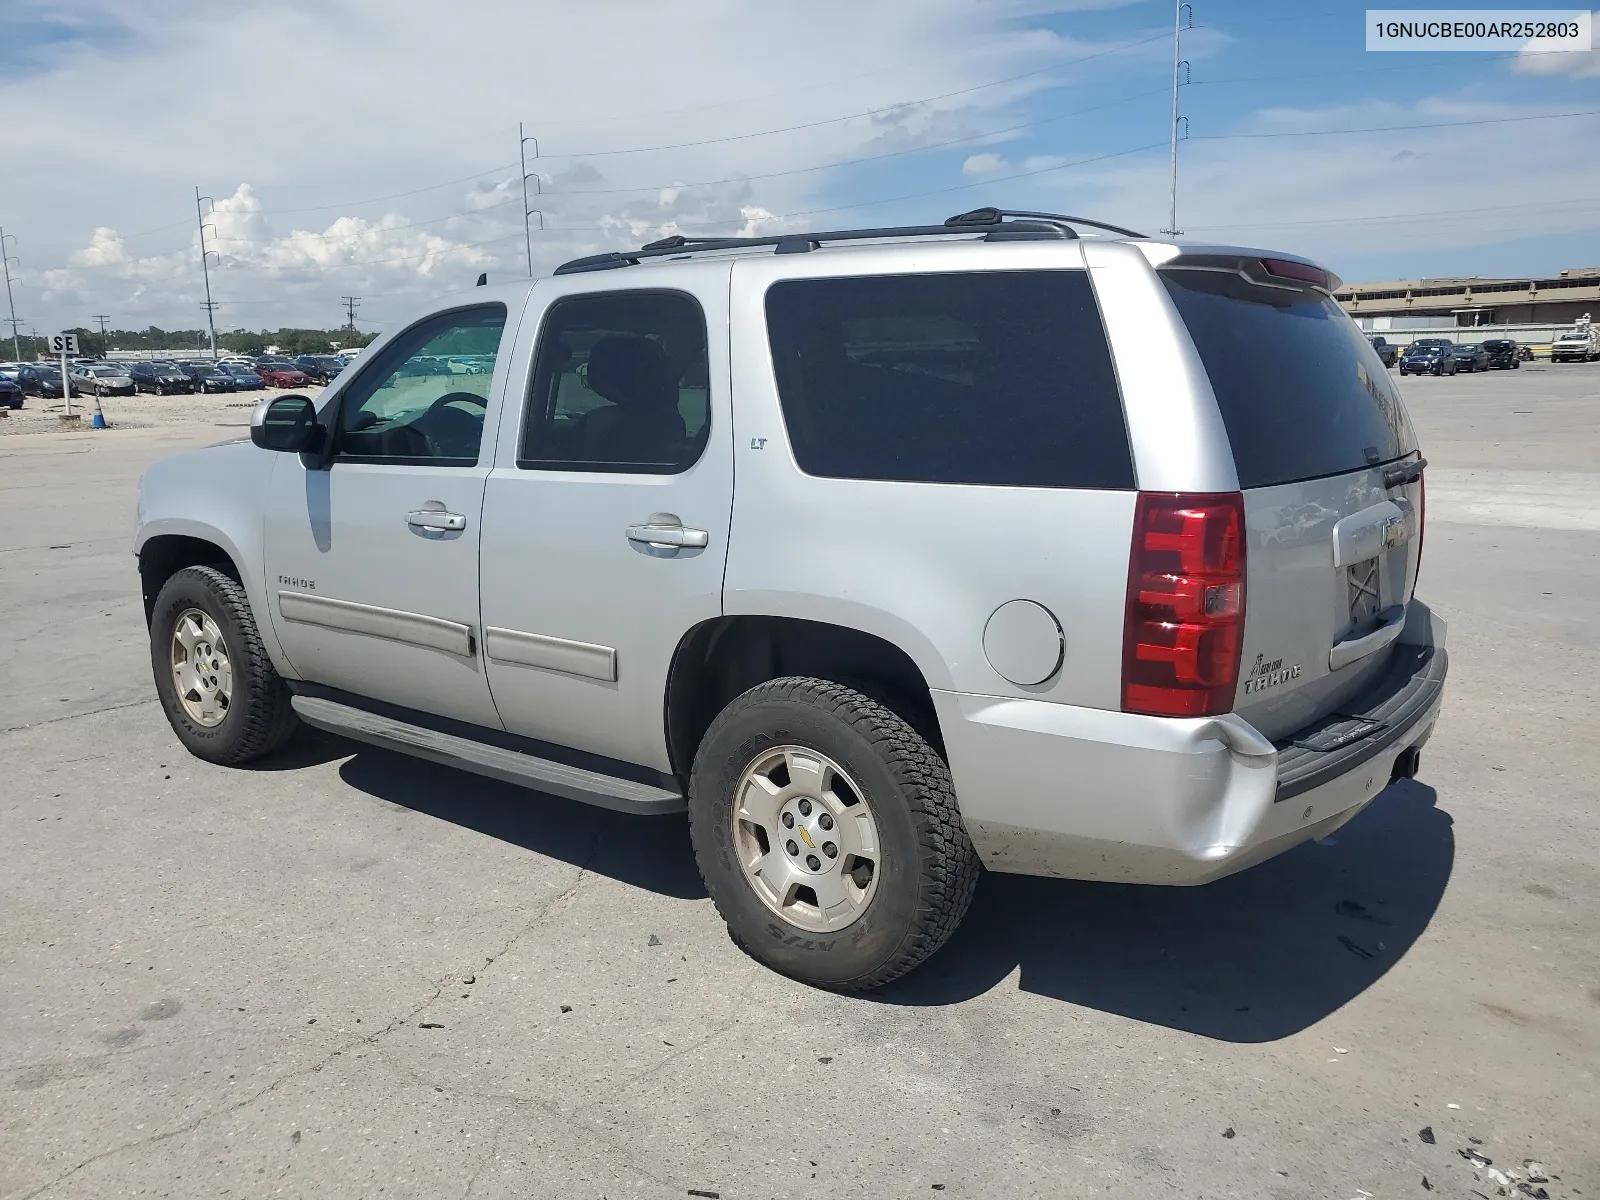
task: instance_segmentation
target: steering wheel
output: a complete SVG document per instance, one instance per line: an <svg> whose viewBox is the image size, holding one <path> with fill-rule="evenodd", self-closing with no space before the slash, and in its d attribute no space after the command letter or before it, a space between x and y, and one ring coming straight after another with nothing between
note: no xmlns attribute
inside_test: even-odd
<svg viewBox="0 0 1600 1200"><path fill-rule="evenodd" d="M434 401L416 425L424 434L435 457L475 458L479 452L487 406L484 398L474 393L461 391L445 394ZM481 411L475 415L453 405L467 404Z"/></svg>

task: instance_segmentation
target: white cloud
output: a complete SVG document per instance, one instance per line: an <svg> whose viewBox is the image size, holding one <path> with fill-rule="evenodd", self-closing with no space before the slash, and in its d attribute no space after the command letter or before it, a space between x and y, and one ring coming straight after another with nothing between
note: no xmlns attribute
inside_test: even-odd
<svg viewBox="0 0 1600 1200"><path fill-rule="evenodd" d="M36 164L9 178L7 228L28 237L30 316L42 322L96 308L128 323L198 321L200 258L190 186L216 194L213 288L231 323L333 320L339 294L363 294L373 318L489 271L492 279L525 272L515 129L520 119L539 140L530 162L536 267L669 234L785 228L782 217L838 203L829 170L794 171L977 135L1013 117L1018 101L1075 73L1074 67L972 92L967 89L1117 45L1081 43L1033 18L1101 5L1100 0L1008 0L1000 5L923 0L911 22L899 0L814 0L802 22L782 6L714 0L655 6L612 0L576 5L508 5L499 0L457 0L443 21L434 0L242 0L34 0L33 9L121 29L115 51L86 44L55 54L45 76L0 76L0 110L30 114L0 126L0 161ZM163 69L177 44L189 63L236 64L201 77ZM388 201L307 207L388 194ZM571 154L670 146L637 154Z"/></svg>
<svg viewBox="0 0 1600 1200"><path fill-rule="evenodd" d="M1550 39L1535 39L1512 62L1513 69L1519 73L1535 75L1555 75L1582 78L1600 77L1600 40L1589 51L1551 51L1547 49ZM1600 39L1600 9L1591 13L1591 39Z"/></svg>
<svg viewBox="0 0 1600 1200"><path fill-rule="evenodd" d="M997 173L1007 168L1008 164L1004 158L992 152L984 152L966 157L962 167L963 173L969 176L979 176Z"/></svg>

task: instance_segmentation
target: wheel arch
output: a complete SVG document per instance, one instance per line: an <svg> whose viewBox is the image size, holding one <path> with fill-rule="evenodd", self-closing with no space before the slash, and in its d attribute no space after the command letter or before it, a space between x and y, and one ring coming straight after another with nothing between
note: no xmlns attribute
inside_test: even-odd
<svg viewBox="0 0 1600 1200"><path fill-rule="evenodd" d="M142 537L136 549L147 629L151 620L157 596L167 581L178 572L192 566L213 566L240 583L245 582L238 564L238 549L218 531L201 526L190 527L184 522L180 528L169 527L178 523L164 522L165 528Z"/></svg>
<svg viewBox="0 0 1600 1200"><path fill-rule="evenodd" d="M802 676L821 678L852 687L896 712L942 756L944 744L928 681L910 653L887 639L852 627L791 617L735 614L701 622L683 635L674 651L664 696L665 733L673 770L685 778L690 774L698 747L713 720L731 700L751 688L775 678Z"/></svg>

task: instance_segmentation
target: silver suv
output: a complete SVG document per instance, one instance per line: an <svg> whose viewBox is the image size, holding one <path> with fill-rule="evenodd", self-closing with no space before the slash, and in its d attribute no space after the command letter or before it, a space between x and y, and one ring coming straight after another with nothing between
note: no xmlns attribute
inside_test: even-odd
<svg viewBox="0 0 1600 1200"><path fill-rule="evenodd" d="M1338 281L1305 259L1255 250L1170 243L1075 218L985 210L937 226L698 241L681 238L568 263L551 277L454 295L383 337L319 398L279 396L256 411L250 440L157 462L142 479L137 540L156 686L176 734L200 758L237 764L275 750L299 722L569 798L645 815L684 812L704 882L739 946L775 969L826 988L869 989L907 972L947 940L968 907L980 869L1152 884L1198 884L1238 870L1346 823L1395 779L1413 776L1439 710L1446 667L1443 623L1412 595L1422 553L1423 463L1403 404L1366 338L1329 298Z"/></svg>

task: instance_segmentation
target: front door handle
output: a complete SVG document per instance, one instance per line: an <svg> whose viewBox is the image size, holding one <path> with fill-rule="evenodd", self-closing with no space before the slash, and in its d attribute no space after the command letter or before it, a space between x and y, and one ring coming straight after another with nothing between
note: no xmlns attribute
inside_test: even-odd
<svg viewBox="0 0 1600 1200"><path fill-rule="evenodd" d="M667 514L653 515L648 523L628 526L625 531L628 540L655 548L705 548L708 544L708 533L704 530L685 527L674 518L670 522L663 519Z"/></svg>
<svg viewBox="0 0 1600 1200"><path fill-rule="evenodd" d="M437 510L424 509L407 513L407 524L414 528L435 531L460 531L466 528L466 519L464 515Z"/></svg>

